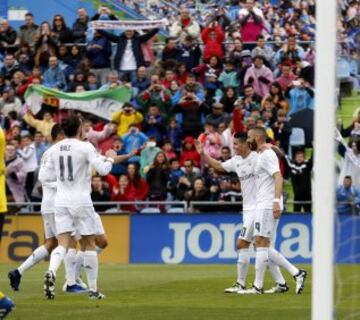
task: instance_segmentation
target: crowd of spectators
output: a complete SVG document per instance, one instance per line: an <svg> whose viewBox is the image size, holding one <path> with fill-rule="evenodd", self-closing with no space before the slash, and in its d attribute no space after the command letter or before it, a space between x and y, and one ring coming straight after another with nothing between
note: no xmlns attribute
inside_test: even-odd
<svg viewBox="0 0 360 320"><path fill-rule="evenodd" d="M241 201L241 192L237 176L222 175L205 166L195 148L195 139L200 140L211 157L224 161L232 156L232 137L235 132L244 132L255 126L266 127L270 141L279 146L288 156L281 160L284 175L294 183L295 200L307 202L295 209L311 211L311 179L312 159L305 159L303 149L290 148L292 129L291 117L314 107L314 66L315 0L292 1L246 0L222 4L199 16L192 8L194 1L180 1L181 14L171 18L169 34L162 49L157 51L152 44L159 30L155 29L142 32L127 30L120 34L110 31L89 29L89 22L98 19L117 20L109 8L101 7L93 17L89 17L85 9L79 8L77 21L68 21L60 14L55 14L51 22L40 22L30 13L26 14L24 24L16 30L4 19L0 23L0 124L5 130L7 142L6 153L6 181L9 200L20 202L41 199L41 188L36 178L41 157L50 144L50 132L53 125L73 111L60 111L53 106L43 104L40 113L34 115L23 107L25 90L30 86L39 84L67 92L110 89L125 85L132 89L132 99L113 114L112 121L108 122L89 114L83 114L85 136L101 153L112 147L118 154L134 154L128 161L114 166L110 175L104 178L95 175L92 181L94 201L135 201L150 200L211 201L232 202ZM339 20L339 27L344 40L352 39L341 44L341 51L354 52L356 40L354 12L359 13L359 2L343 0ZM124 211L136 212L142 207L131 204L122 206ZM221 210L242 209L230 204ZM210 211L209 207L197 206L195 210Z"/></svg>

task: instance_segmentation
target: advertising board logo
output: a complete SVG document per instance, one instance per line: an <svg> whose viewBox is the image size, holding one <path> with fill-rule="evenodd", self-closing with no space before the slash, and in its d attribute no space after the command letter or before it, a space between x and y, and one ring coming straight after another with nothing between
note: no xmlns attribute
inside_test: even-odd
<svg viewBox="0 0 360 320"><path fill-rule="evenodd" d="M218 224L206 223L190 224L192 223L177 222L179 223L169 223L168 227L173 235L171 244L162 248L161 253L161 258L164 263L174 264L181 263L189 256L203 261L215 259L219 262L226 259L237 259L236 240L242 228L242 224L228 223L222 223ZM304 259L311 259L311 249L310 226L302 223L287 223L278 230L278 235L280 238L280 251L288 258L300 257ZM209 239L205 244L204 238Z"/></svg>

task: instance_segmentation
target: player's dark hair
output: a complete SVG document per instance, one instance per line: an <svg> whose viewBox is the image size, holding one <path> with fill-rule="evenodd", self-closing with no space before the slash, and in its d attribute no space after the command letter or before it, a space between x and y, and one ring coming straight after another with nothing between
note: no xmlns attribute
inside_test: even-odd
<svg viewBox="0 0 360 320"><path fill-rule="evenodd" d="M247 140L247 135L246 133L242 133L238 132L234 134L234 139L237 139L242 142L246 142Z"/></svg>
<svg viewBox="0 0 360 320"><path fill-rule="evenodd" d="M64 133L60 125L61 124L56 124L52 127L51 134L52 141L56 141L59 135Z"/></svg>
<svg viewBox="0 0 360 320"><path fill-rule="evenodd" d="M79 117L77 116L72 116L67 119L63 120L61 123L61 127L66 137L70 137L68 138L74 137L76 136L81 125L81 121Z"/></svg>
<svg viewBox="0 0 360 320"><path fill-rule="evenodd" d="M352 177L348 175L343 178L346 179L352 180Z"/></svg>

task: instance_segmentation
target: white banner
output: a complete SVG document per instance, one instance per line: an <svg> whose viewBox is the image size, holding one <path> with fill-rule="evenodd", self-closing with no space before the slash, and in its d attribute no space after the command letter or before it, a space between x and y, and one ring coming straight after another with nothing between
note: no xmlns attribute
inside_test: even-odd
<svg viewBox="0 0 360 320"><path fill-rule="evenodd" d="M90 24L92 28L100 30L114 29L129 30L143 30L148 29L161 28L166 27L169 23L167 19L162 19L160 20L121 20L123 21L117 20L100 20L92 21Z"/></svg>

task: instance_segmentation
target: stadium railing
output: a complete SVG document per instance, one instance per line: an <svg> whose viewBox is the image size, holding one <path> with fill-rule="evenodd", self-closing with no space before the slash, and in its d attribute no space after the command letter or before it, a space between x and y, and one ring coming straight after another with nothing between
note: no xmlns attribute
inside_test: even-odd
<svg viewBox="0 0 360 320"><path fill-rule="evenodd" d="M111 201L107 202L93 202L95 208L105 208L98 210L99 213L112 214L127 214L136 212L139 213L160 213L160 211L171 213L190 213L229 212L238 212L243 202L234 202L226 201L222 202L216 201L147 201ZM41 202L8 202L9 213L26 214L40 214L40 210ZM336 205L351 205L350 209L353 213L358 214L360 213L360 208L352 201L350 202L337 202ZM303 204L301 205L312 204L312 201L292 201L288 200L285 205ZM125 209L133 206L136 210ZM295 212L290 212L286 211L286 213L297 213ZM201 206L201 212L199 209Z"/></svg>

